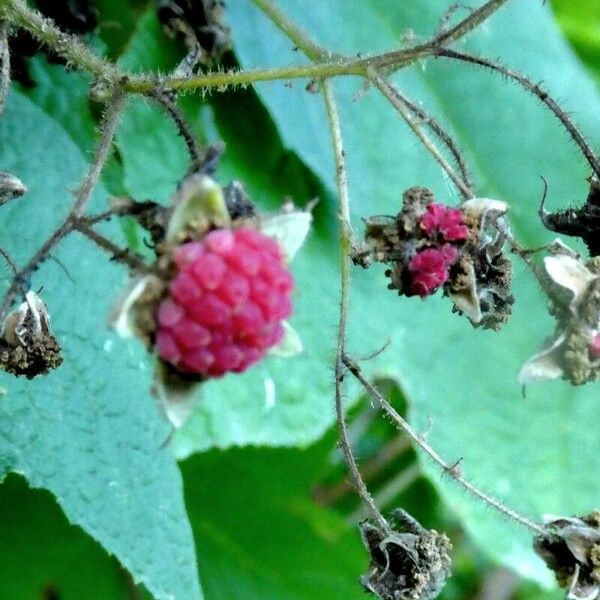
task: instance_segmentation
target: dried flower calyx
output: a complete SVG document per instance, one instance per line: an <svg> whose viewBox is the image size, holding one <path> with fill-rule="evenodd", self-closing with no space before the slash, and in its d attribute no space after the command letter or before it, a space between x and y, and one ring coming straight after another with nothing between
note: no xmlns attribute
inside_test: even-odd
<svg viewBox="0 0 600 600"><path fill-rule="evenodd" d="M51 332L49 323L50 319L45 304L35 292L29 290L25 297L25 301L15 310L7 315L3 323L0 333L0 368L16 376L24 376L31 379L39 375L47 374L50 370L58 367L62 362L59 344Z"/></svg>
<svg viewBox="0 0 600 600"><path fill-rule="evenodd" d="M545 519L545 535L537 536L534 541L534 550L544 560L546 564L555 574L558 584L567 591L566 600L594 600L600 597L600 511L595 511L589 515L581 517L549 517Z"/></svg>
<svg viewBox="0 0 600 600"><path fill-rule="evenodd" d="M366 239L368 250L354 257L354 262L367 267L373 260L393 265L386 273L390 279L389 288L397 290L400 295L426 297L441 289L453 300L455 311L466 315L474 326L496 329L508 319L514 299L510 291L512 276L511 264L503 252L504 243L511 234L505 214L509 207L503 202L486 199L475 199L464 202L459 208L449 207L435 201L432 193L425 188L411 188L404 193L402 211L395 217L373 217L366 220Z"/></svg>
<svg viewBox="0 0 600 600"><path fill-rule="evenodd" d="M449 555L451 544L446 535L424 528L410 515L399 508L395 513L395 518L401 531L386 531L366 521L361 524L361 536L371 558L369 572L360 579L365 588L383 600L432 600L438 596L451 572L451 561Z"/></svg>
<svg viewBox="0 0 600 600"><path fill-rule="evenodd" d="M550 302L550 312L557 320L555 332L540 351L529 359L523 366L519 375L519 380L522 385L543 380L562 378L576 385L583 384L596 379L600 376L600 258L597 257L585 262L572 250L558 239L549 247L551 255L544 257L544 269L542 281Z"/></svg>

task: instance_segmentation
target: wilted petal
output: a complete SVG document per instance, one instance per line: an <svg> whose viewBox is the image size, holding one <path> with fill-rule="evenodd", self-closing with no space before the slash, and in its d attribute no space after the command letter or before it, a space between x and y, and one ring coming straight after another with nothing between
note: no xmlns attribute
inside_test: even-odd
<svg viewBox="0 0 600 600"><path fill-rule="evenodd" d="M289 358L301 353L304 348L300 337L298 333L287 321L283 321L282 323L284 330L284 335L280 342L269 350L269 354L284 358Z"/></svg>
<svg viewBox="0 0 600 600"><path fill-rule="evenodd" d="M134 307L137 300L152 286L161 285L160 281L155 275L147 275L134 281L122 300L109 319L109 323L117 332L120 336L125 338L139 335L135 322Z"/></svg>
<svg viewBox="0 0 600 600"><path fill-rule="evenodd" d="M537 354L533 356L524 364L519 373L518 379L520 384L523 385L540 381L560 378L563 374L562 361L562 357L564 350L563 345L567 336L561 333L552 343Z"/></svg>
<svg viewBox="0 0 600 600"><path fill-rule="evenodd" d="M461 289L457 291L449 292L449 296L454 303L457 309L465 313L472 323L477 324L481 322L482 316L480 304L477 292L476 282L476 278L472 262L469 262L468 267L465 267L469 286Z"/></svg>
<svg viewBox="0 0 600 600"><path fill-rule="evenodd" d="M312 214L308 211L293 211L276 215L261 220L259 225L262 232L266 235L275 239L283 250L286 261L289 262L295 255L303 244L309 232L312 221Z"/></svg>
<svg viewBox="0 0 600 600"><path fill-rule="evenodd" d="M572 292L573 296L573 301L577 302L585 292L591 281L598 277L590 272L582 262L573 256L566 254L560 254L553 256L548 256L544 258L545 269L552 280L560 286Z"/></svg>

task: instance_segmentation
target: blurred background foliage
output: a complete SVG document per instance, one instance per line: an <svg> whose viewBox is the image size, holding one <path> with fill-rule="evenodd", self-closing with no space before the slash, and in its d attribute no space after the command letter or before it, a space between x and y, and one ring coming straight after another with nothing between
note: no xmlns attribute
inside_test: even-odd
<svg viewBox="0 0 600 600"><path fill-rule="evenodd" d="M334 431L329 431L322 440L305 449L239 448L201 452L182 461L186 503L195 537L205 598L218 600L315 600L365 598L355 579L365 568L365 554L353 525L361 518L360 506L347 478ZM9 600L135 599L149 597L145 589L134 584L129 574L80 528L69 524L49 492L30 489L22 477L10 474L0 486L0 599ZM400 505L428 526L447 531L454 545L453 560L454 575L443 592L442 600L547 600L561 598L559 591L544 591L491 562L471 541L415 460L414 450L389 422L381 418L364 397L351 409L350 432L366 481L384 513ZM552 0L552 5L562 29L582 61L600 84L600 0ZM134 26L148 3L96 0L103 27L91 41L113 58L120 57L130 41L128 31ZM21 89L40 104L47 103L52 84L74 85L38 57L24 64L36 84ZM319 185L292 154L281 158L282 179L297 181L293 191L305 198L319 191ZM244 105L260 116L263 110L252 91L240 91L210 100L216 114L227 115L233 106ZM87 150L97 117L92 106L86 119L74 114L62 122ZM113 193L121 193L122 177L118 161L112 161L103 181ZM406 401L393 382L385 380L379 383L406 412ZM235 157L224 166L224 172L235 170ZM265 131L272 127L263 114ZM130 231L132 244L136 233Z"/></svg>

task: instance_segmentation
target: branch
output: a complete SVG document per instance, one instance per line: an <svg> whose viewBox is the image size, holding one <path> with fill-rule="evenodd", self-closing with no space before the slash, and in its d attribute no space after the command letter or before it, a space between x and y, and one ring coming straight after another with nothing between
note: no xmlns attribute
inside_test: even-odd
<svg viewBox="0 0 600 600"><path fill-rule="evenodd" d="M59 29L51 19L46 18L37 11L28 7L22 0L2 0L0 7L0 18L4 19L10 23L27 31L36 39L42 42L61 56L71 65L90 73L98 79L106 80L113 83L123 78L123 74L110 62L96 55L74 35L68 34Z"/></svg>
<svg viewBox="0 0 600 600"><path fill-rule="evenodd" d="M345 350L345 338L349 299L351 234L348 191L346 173L345 158L342 141L339 117L331 86L328 81L323 81L322 86L334 150L339 201L340 214L341 292L337 347L334 366L335 374L335 404L337 421L340 432L340 444L354 484L361 498L381 527L386 531L390 530L389 525L378 509L367 488L361 476L349 441L344 409L342 384L344 376L344 369L342 360Z"/></svg>
<svg viewBox="0 0 600 600"><path fill-rule="evenodd" d="M264 14L268 16L271 20L295 45L299 49L310 59L315 62L319 62L327 59L331 60L334 56L332 53L315 42L289 19L285 15L271 0L251 0Z"/></svg>
<svg viewBox="0 0 600 600"><path fill-rule="evenodd" d="M345 354L342 358L344 364L370 395L405 434L441 468L443 472L447 474L464 488L469 493L504 515L535 533L540 535L544 535L544 528L506 506L499 501L478 488L465 478L455 464L448 464L410 425L394 408L382 394L364 377L360 368L357 363Z"/></svg>
<svg viewBox="0 0 600 600"><path fill-rule="evenodd" d="M454 27L447 31L440 34L431 40L431 41L408 50L401 50L389 52L381 55L363 60L363 64L379 69L390 68L397 68L405 65L408 58L412 62L420 58L423 58L433 53L434 49L454 42L463 37L474 29L505 4L508 0L489 0L485 4L478 9L471 12L470 15L461 21Z"/></svg>
<svg viewBox="0 0 600 600"><path fill-rule="evenodd" d="M387 81L374 69L370 68L369 73L369 79L391 103L425 147L447 174L459 191L462 197L466 199L474 197L474 193L468 184L459 176L441 153L433 142L422 129L421 125L413 116L412 112L404 100L403 96Z"/></svg>

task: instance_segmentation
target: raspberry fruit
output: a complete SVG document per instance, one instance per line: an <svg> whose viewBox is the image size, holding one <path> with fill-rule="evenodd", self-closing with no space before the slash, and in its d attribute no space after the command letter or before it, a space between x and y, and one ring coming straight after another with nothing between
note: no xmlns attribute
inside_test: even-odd
<svg viewBox="0 0 600 600"><path fill-rule="evenodd" d="M451 265L455 263L458 257L458 252L456 248L449 244L445 244L440 248L429 248L418 252L413 256L408 265L408 269L412 274L409 293L408 295L417 295L423 298L433 293L447 281L449 276L448 269Z"/></svg>
<svg viewBox="0 0 600 600"><path fill-rule="evenodd" d="M426 208L426 212L420 217L420 225L423 231L429 236L433 237L439 234L447 242L458 241L466 239L468 235L468 228L464 220L463 212L457 208L453 208L437 203L431 203Z"/></svg>
<svg viewBox="0 0 600 600"><path fill-rule="evenodd" d="M282 339L284 331L282 321L292 313L291 295L293 290L293 279L284 262L282 251L276 241L257 230L245 227L234 229L216 229L209 233L200 241L187 242L174 251L175 276L170 282L167 295L159 305L156 316L157 326L155 343L159 356L182 372L218 377L228 372L242 372L263 357L268 350Z"/></svg>

